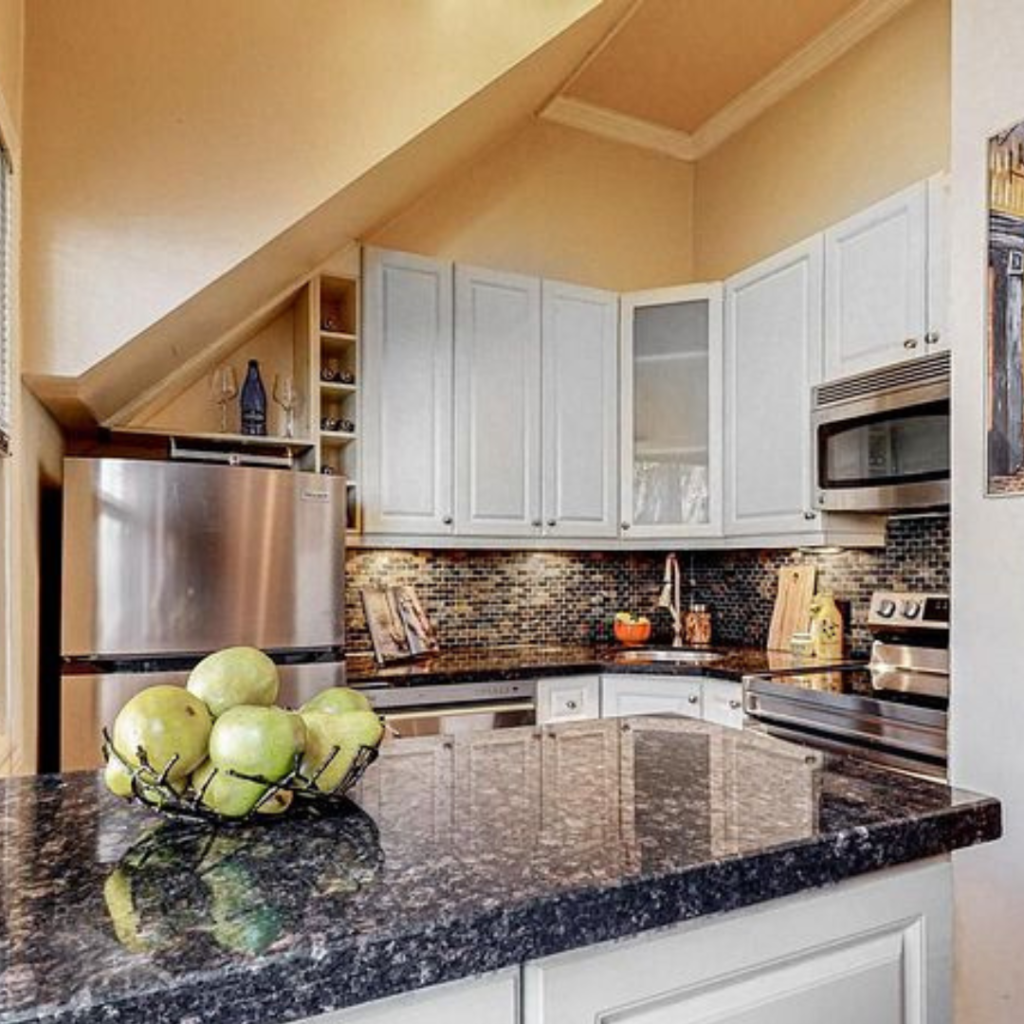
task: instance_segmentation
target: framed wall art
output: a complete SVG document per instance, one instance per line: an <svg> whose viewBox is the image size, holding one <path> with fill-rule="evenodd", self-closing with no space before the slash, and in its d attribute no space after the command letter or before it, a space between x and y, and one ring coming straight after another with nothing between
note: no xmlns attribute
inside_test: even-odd
<svg viewBox="0 0 1024 1024"><path fill-rule="evenodd" d="M1024 314L1024 121L988 139L988 238L986 412L986 492L988 496L1024 495L1024 359L1022 353Z"/></svg>

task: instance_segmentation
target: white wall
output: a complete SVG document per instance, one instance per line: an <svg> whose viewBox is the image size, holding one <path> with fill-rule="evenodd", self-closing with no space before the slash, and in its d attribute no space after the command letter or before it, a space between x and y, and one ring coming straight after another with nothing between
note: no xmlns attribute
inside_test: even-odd
<svg viewBox="0 0 1024 1024"><path fill-rule="evenodd" d="M1024 827L1024 659L1020 658L1024 628L1024 499L984 500L984 427L986 138L995 131L1024 117L1024 8L1019 0L953 0L952 149L952 292L950 330L954 352L954 405L953 628L952 773L956 784L990 793L1003 799L1006 831L1003 841L956 856L957 922L957 1021L961 1024L1017 1024L1024 1019Z"/></svg>

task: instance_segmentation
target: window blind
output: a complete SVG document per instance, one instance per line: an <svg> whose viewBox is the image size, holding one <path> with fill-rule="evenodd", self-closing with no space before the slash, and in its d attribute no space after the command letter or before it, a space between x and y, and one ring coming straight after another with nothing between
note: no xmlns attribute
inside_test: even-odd
<svg viewBox="0 0 1024 1024"><path fill-rule="evenodd" d="M11 163L7 151L0 146L0 455L10 454L13 389L13 342L11 324L11 192Z"/></svg>

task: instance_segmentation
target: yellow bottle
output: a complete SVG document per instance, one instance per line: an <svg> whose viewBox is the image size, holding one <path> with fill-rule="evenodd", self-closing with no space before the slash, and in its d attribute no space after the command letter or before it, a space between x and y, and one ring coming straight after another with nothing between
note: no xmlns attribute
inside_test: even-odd
<svg viewBox="0 0 1024 1024"><path fill-rule="evenodd" d="M831 592L823 592L816 595L811 604L811 633L815 656L819 658L837 660L842 658L843 650L843 619Z"/></svg>

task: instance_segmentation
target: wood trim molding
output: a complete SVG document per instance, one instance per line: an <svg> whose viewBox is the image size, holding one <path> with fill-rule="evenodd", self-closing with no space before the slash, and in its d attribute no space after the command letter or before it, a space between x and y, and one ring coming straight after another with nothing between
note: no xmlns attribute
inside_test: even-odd
<svg viewBox="0 0 1024 1024"><path fill-rule="evenodd" d="M883 25L908 5L912 0L862 0L857 5L780 65L730 102L691 134L640 119L564 95L556 96L539 114L541 118L627 144L649 149L682 160L693 161L705 156Z"/></svg>
<svg viewBox="0 0 1024 1024"><path fill-rule="evenodd" d="M556 96L541 112L539 116L545 120L581 130L614 141L658 152L680 160L691 161L697 158L691 136L684 132L629 116L613 110L570 97Z"/></svg>

